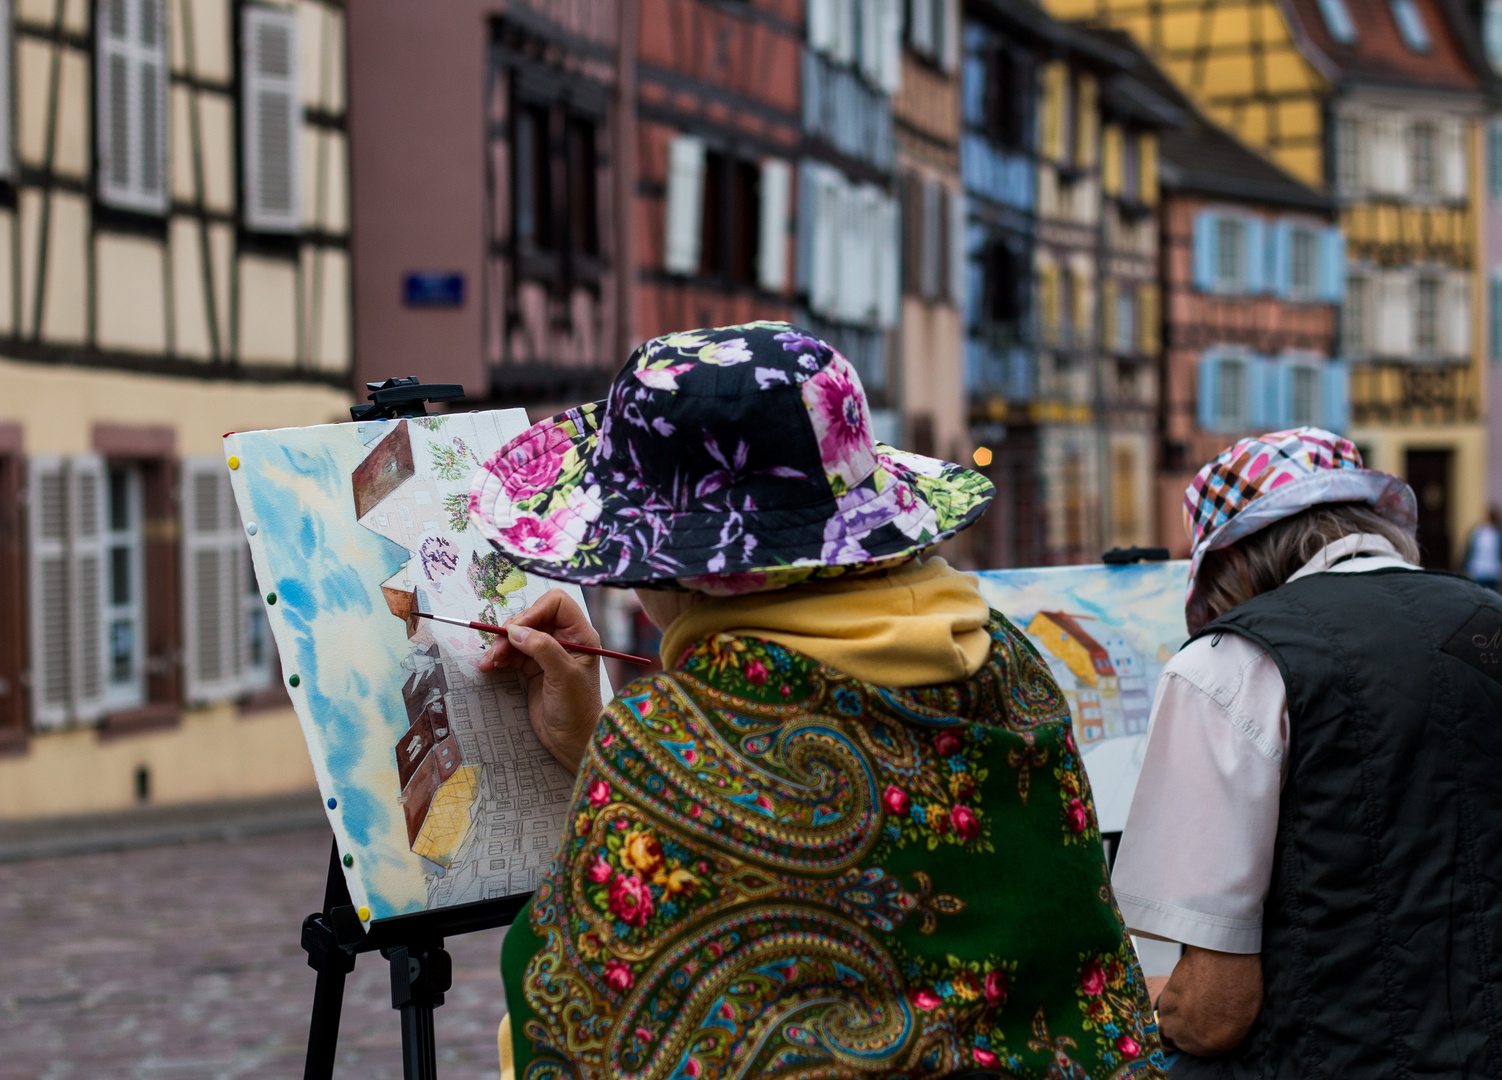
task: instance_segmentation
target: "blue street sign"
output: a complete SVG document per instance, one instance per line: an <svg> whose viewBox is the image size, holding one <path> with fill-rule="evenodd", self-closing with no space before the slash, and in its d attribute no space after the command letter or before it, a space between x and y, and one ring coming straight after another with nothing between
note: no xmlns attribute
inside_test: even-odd
<svg viewBox="0 0 1502 1080"><path fill-rule="evenodd" d="M465 279L462 273L426 271L405 274L403 285L403 299L405 305L423 307L460 307L464 304Z"/></svg>

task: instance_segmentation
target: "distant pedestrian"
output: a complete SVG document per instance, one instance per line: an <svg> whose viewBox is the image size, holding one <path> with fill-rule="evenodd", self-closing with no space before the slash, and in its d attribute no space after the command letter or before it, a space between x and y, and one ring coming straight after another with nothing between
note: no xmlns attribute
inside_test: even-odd
<svg viewBox="0 0 1502 1080"><path fill-rule="evenodd" d="M1496 505L1489 509L1486 519L1472 530L1468 543L1465 566L1467 576L1491 589L1498 589L1502 573L1502 530L1502 513Z"/></svg>

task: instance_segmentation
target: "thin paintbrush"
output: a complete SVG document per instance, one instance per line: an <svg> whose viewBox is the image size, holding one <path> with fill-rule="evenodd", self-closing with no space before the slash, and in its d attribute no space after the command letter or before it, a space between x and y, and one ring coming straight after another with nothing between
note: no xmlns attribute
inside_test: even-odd
<svg viewBox="0 0 1502 1080"><path fill-rule="evenodd" d="M604 657L612 658L644 666L651 666L655 663L651 659L572 642L559 640L559 644L567 648ZM498 635L505 635L506 631L503 627L480 622L463 620L414 610L411 613L413 617L429 619Z"/></svg>

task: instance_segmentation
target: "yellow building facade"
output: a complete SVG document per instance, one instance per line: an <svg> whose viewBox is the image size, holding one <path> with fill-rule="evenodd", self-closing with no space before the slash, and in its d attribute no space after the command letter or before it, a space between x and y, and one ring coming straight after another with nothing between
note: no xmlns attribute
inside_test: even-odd
<svg viewBox="0 0 1502 1080"><path fill-rule="evenodd" d="M15 0L0 9L0 211L0 627L0 820L310 790L313 778L264 623L241 526L224 482L220 442L224 432L347 420L351 358L344 7L336 0L248 3L237 0Z"/></svg>
<svg viewBox="0 0 1502 1080"><path fill-rule="evenodd" d="M1399 6L1372 0L1261 0L1225 5L1206 0L1169 5L1146 0L1047 0L1051 15L1126 30L1209 117L1312 187L1335 195L1346 237L1349 284L1341 318L1343 355L1352 362L1350 435L1374 467L1405 475L1420 498L1420 541L1430 565L1448 566L1456 558L1465 530L1482 512L1485 495L1484 293L1480 249L1483 206L1479 35L1460 11L1430 0Z"/></svg>

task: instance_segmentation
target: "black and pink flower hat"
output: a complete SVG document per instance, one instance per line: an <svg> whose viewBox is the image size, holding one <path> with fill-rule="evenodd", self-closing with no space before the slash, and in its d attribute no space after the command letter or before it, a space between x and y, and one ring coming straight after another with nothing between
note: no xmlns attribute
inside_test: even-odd
<svg viewBox="0 0 1502 1080"><path fill-rule="evenodd" d="M857 375L845 357L823 341L785 323L759 322L659 336L636 349L603 401L577 407L533 426L486 460L474 479L470 499L471 520L500 552L540 576L580 583L691 589L717 595L736 595L899 564L976 522L995 494L989 480L957 465L897 450L873 440L869 406Z"/></svg>

